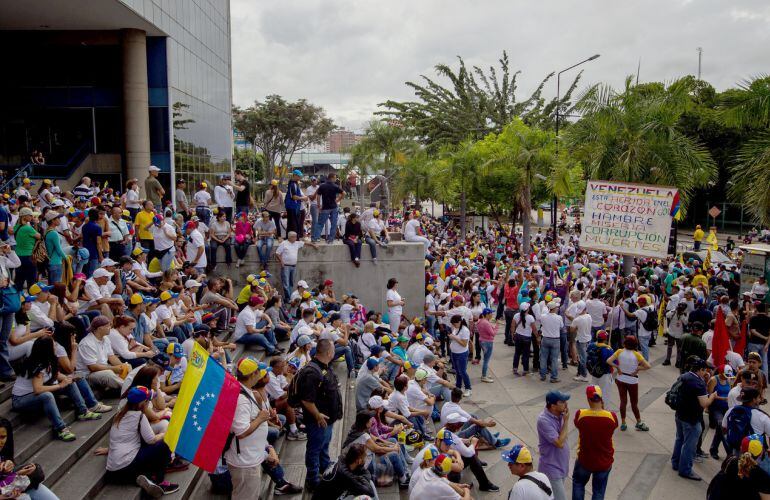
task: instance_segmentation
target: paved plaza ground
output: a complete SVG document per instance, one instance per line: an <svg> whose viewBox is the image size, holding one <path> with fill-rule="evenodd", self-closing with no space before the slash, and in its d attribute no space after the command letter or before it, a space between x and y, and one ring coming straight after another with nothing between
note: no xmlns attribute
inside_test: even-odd
<svg viewBox="0 0 770 500"><path fill-rule="evenodd" d="M705 479L701 483L680 478L670 467L670 458L675 432L673 411L664 403L665 393L678 375L678 368L660 365L665 358L665 345L660 341L650 352L652 370L641 373L639 404L643 419L650 428L650 432L640 432L633 429L633 420L628 418L629 429L624 432L617 430L614 437L615 459L606 494L607 499L639 500L648 499L705 499L707 483L717 472L722 462L709 458L694 467L695 472ZM480 383L481 365L468 365L474 392L471 398L462 402L466 409L480 417L492 416L498 423L496 430L501 432L501 437L512 437L514 442L524 442L536 456L538 443L536 425L537 417L544 407L544 394L555 387L572 395L569 405L571 415L569 441L573 466L579 436L571 421L576 409L588 407L584 390L586 383L573 381L577 369L570 366L568 375L560 371L561 383L540 382L539 376L514 377L512 373L512 360L514 348L504 345L501 322L490 367L494 383ZM496 451L484 451L479 454L488 463L487 472L494 483L502 488L499 494L473 492L474 498L506 498L514 479ZM608 408L617 412L618 392L613 391L613 403ZM704 442L704 451L708 451L713 431L709 431ZM571 481L568 479L567 492L571 492ZM724 449L719 454L724 457Z"/></svg>

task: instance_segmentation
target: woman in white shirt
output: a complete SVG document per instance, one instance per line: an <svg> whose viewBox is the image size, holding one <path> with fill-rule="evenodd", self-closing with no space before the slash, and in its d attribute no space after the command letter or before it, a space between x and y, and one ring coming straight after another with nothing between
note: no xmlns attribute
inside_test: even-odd
<svg viewBox="0 0 770 500"><path fill-rule="evenodd" d="M522 375L526 376L529 372L529 362L530 350L533 336L536 335L536 319L531 310L529 302L522 302L519 307L519 313L514 316L515 334L514 338L515 350L513 361L513 374L519 376L518 368L520 359L522 364L523 370Z"/></svg>
<svg viewBox="0 0 770 500"><path fill-rule="evenodd" d="M125 208L129 211L132 222L141 209L138 180L134 179L127 181L125 197Z"/></svg>
<svg viewBox="0 0 770 500"><path fill-rule="evenodd" d="M119 316L114 318L113 322L113 326L108 335L113 352L124 362L130 363L132 369L145 363L147 359L152 357L154 353L150 348L136 341L133 337L133 332L136 326L136 320L129 316Z"/></svg>
<svg viewBox="0 0 770 500"><path fill-rule="evenodd" d="M370 434L370 430L374 422L374 418L371 412L367 411L362 411L357 414L354 423L349 434L343 443L343 448L353 444L360 444L365 446L367 450L367 457L364 465L373 472L373 478L379 468L374 466L372 462L375 457L380 460L390 463L394 470L394 474L399 480L399 485L400 489L408 489L409 477L407 473L407 467L400 453L400 449L398 444L375 437Z"/></svg>
<svg viewBox="0 0 770 500"><path fill-rule="evenodd" d="M116 415L110 430L106 469L108 482L135 484L139 486L150 496L154 498L177 491L179 486L164 481L166 468L171 462L171 451L163 440L165 433L155 434L144 412L147 405L152 398L152 391L144 386L130 388L126 396L127 402Z"/></svg>
<svg viewBox="0 0 770 500"><path fill-rule="evenodd" d="M638 342L636 336L630 335L624 339L623 344L624 348L617 351L607 359L606 363L617 369L616 383L620 397L621 431L625 431L627 427L626 422L626 409L629 398L634 416L637 422L635 428L641 431L649 431L648 426L642 422L638 402L639 385L638 372L651 369L651 365L647 362L638 350Z"/></svg>
<svg viewBox="0 0 770 500"><path fill-rule="evenodd" d="M210 222L211 212L209 205L211 205L211 196L207 190L208 186L206 182L201 182L199 185L199 190L193 195L193 202L195 206L195 215L208 226Z"/></svg>
<svg viewBox="0 0 770 500"><path fill-rule="evenodd" d="M461 389L465 386L464 397L471 397L471 384L467 369L469 351L470 331L466 322L460 315L455 315L450 318L451 332L448 336L450 342L449 347L452 365L456 374L456 387Z"/></svg>
<svg viewBox="0 0 770 500"><path fill-rule="evenodd" d="M414 213L408 212L405 215L403 235L404 233L404 240L408 242L419 242L424 244L425 248L425 253L428 254L430 246L430 240L424 236L420 235L420 213L416 210Z"/></svg>
<svg viewBox="0 0 770 500"><path fill-rule="evenodd" d="M405 302L397 291L398 285L398 281L395 277L388 280L387 287L386 300L388 308L389 322L392 335L397 335L399 331L399 327L402 313Z"/></svg>

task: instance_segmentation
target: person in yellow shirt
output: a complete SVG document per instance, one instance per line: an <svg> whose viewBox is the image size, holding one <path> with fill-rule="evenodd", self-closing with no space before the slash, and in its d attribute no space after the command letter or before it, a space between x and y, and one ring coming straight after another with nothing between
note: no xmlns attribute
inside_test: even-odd
<svg viewBox="0 0 770 500"><path fill-rule="evenodd" d="M696 225L696 226L695 230L693 234L694 246L694 250L696 251L700 250L702 240L703 240L704 235L704 231L702 230L700 225Z"/></svg>
<svg viewBox="0 0 770 500"><path fill-rule="evenodd" d="M145 200L142 206L143 207L141 211L137 213L134 223L135 225L135 230L143 248L148 248L152 253L154 250L154 240L152 232L150 230L154 222L155 215L153 202L149 200Z"/></svg>
<svg viewBox="0 0 770 500"><path fill-rule="evenodd" d="M241 289L236 298L236 303L240 309L238 310L243 310L248 304L249 299L253 294L257 293L257 276L253 274L249 274L246 279L247 282L245 286Z"/></svg>
<svg viewBox="0 0 770 500"><path fill-rule="evenodd" d="M693 287L697 287L701 284L707 292L709 287L708 279L704 272L701 268L696 268L695 274L691 281Z"/></svg>
<svg viewBox="0 0 770 500"><path fill-rule="evenodd" d="M712 226L706 239L706 240L710 247L714 251L718 251L717 228Z"/></svg>

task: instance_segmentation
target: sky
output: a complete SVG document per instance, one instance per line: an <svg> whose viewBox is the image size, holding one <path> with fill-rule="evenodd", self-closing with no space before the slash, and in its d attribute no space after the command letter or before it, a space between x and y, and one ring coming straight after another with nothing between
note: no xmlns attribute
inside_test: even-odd
<svg viewBox="0 0 770 500"><path fill-rule="evenodd" d="M770 72L770 3L766 0L464 0L231 0L233 103L244 107L273 93L291 100L303 98L323 107L336 124L361 131L386 99L407 100L414 96L405 81L419 81L420 75L435 76L434 66L442 62L457 68L457 56L462 56L468 65L495 66L503 51L507 51L513 69L521 71L518 96L525 98L548 73L561 70L598 52L601 57L580 67L584 70L581 88L603 81L619 88L627 75L635 74L640 63L640 81L670 81L680 76L698 73L698 47L703 48L702 76L720 91L753 76ZM545 97L556 96L555 76L545 87ZM562 87L572 81L577 69L562 74Z"/></svg>

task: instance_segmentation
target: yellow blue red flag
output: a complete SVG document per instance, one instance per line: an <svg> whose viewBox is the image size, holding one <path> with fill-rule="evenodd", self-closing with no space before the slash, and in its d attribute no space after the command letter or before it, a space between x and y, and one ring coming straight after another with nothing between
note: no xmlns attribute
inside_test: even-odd
<svg viewBox="0 0 770 500"><path fill-rule="evenodd" d="M240 386L237 380L225 370L223 366L209 356L208 352L195 341L193 348L164 440L173 452L208 472L213 472L220 457L232 424Z"/></svg>

